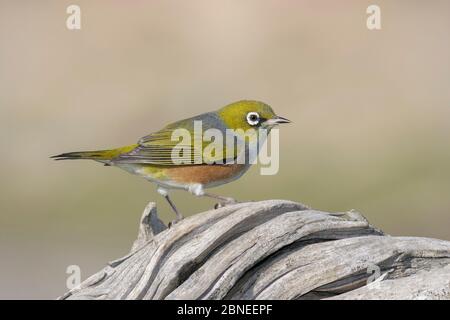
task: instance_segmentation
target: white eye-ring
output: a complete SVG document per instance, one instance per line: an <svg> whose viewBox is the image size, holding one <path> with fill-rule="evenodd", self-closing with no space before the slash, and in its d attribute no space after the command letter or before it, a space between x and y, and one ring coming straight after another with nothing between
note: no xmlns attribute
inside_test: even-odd
<svg viewBox="0 0 450 320"><path fill-rule="evenodd" d="M260 120L259 114L256 112L249 112L246 118L249 125L254 126L258 124Z"/></svg>

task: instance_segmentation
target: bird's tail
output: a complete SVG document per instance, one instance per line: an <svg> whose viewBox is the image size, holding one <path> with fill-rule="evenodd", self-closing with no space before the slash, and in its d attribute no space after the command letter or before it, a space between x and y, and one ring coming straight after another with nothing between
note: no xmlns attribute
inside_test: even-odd
<svg viewBox="0 0 450 320"><path fill-rule="evenodd" d="M50 157L56 160L70 160L87 159L94 160L102 162L107 162L115 158L124 153L130 152L132 150L136 147L136 145L133 145L120 148L107 150L89 151L72 152L59 154Z"/></svg>

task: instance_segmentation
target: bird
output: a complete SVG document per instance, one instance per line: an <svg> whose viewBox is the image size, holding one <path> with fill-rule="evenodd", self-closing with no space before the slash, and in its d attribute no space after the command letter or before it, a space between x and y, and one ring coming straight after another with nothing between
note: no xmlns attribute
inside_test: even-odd
<svg viewBox="0 0 450 320"><path fill-rule="evenodd" d="M122 147L111 149L62 153L51 157L56 160L72 160L85 159L97 161L107 166L114 166L141 177L156 184L158 193L164 197L177 217L169 225L176 223L184 218L183 214L177 208L169 195L169 190L180 189L187 191L196 196L203 196L217 199L220 205L236 203L236 199L207 192L205 189L228 183L241 177L253 164L262 144L267 136L257 134L263 130L268 134L277 125L292 122L286 118L276 115L271 106L263 102L255 100L241 100L229 104L215 111L204 113L196 116L171 123L160 130L149 134L139 139L137 143ZM208 131L216 134L214 138L216 149L210 147L210 153L205 153L209 145L204 136ZM180 142L183 133L189 136L184 141ZM222 140L215 138L219 134L223 134Z"/></svg>

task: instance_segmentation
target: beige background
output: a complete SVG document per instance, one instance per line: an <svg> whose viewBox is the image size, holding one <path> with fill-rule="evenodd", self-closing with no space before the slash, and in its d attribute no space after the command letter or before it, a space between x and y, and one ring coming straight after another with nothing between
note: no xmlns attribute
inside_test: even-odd
<svg viewBox="0 0 450 320"><path fill-rule="evenodd" d="M61 152L113 147L129 144L170 122L210 110L243 98L263 100L294 123L281 129L281 168L277 176L260 176L256 167L240 180L214 191L242 199L284 198L306 203L318 209L338 211L354 208L365 214L371 222L391 234L426 236L450 240L450 153L448 137L450 132L450 44L447 37L450 26L450 6L448 1L267 1L263 0L143 1L0 1L0 146L1 150L0 183L0 298L53 298L65 292L66 266L76 264L81 267L83 280L107 262L126 253L135 237L138 219L147 201L156 200L164 220L171 218L168 207L149 183L119 170L90 162L54 162L47 157ZM186 215L209 208L214 203L177 192L173 198ZM74 2L82 8L82 31L70 31L65 28L66 7ZM366 27L366 6L378 3L382 10L382 31L369 31Z"/></svg>

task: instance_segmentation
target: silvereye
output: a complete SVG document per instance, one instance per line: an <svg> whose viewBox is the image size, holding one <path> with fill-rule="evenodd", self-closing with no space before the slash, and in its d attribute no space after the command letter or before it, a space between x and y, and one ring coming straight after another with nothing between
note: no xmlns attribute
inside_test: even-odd
<svg viewBox="0 0 450 320"><path fill-rule="evenodd" d="M213 187L230 182L242 176L249 168L252 162L249 150L250 140L258 139L259 135L255 134L244 135L244 132L258 132L258 129L266 129L267 133L276 125L291 122L285 118L277 116L269 105L258 101L245 100L232 103L216 111L206 113L190 118L178 121L168 125L159 131L150 134L142 138L135 144L115 149L94 151L72 152L53 156L56 160L77 159L89 159L97 161L109 166L115 166L142 177L157 184L157 190L167 201L176 214L176 222L183 218L168 195L168 189L183 189L197 196L205 196L218 199L221 204L234 203L235 199L205 192L205 188ZM223 150L217 150L200 158L195 158L194 155L202 154L209 143L201 140L199 150L195 139L199 138L195 131L195 125L201 123L200 137L209 129L214 129L223 135ZM180 148L180 143L174 138L174 134L179 132L192 134L189 142L181 144L180 158L175 160L173 156L176 148ZM231 136L228 129L235 130L232 139L245 140L243 144L227 144L226 140ZM244 162L229 160L235 160L245 152Z"/></svg>

